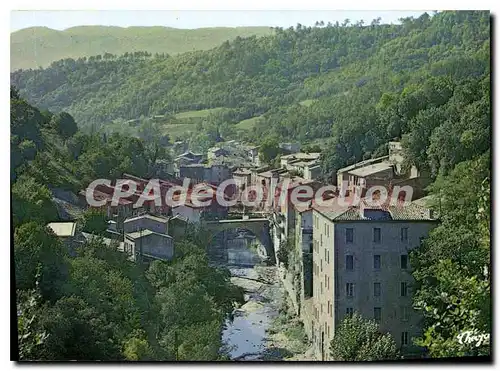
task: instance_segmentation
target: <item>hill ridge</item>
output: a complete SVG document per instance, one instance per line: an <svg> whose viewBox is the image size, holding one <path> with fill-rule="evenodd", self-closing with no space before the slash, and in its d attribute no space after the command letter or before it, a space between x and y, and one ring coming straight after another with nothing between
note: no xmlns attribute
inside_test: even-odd
<svg viewBox="0 0 500 371"><path fill-rule="evenodd" d="M273 32L271 27L211 27L192 29L186 29L163 26L135 26L125 27L115 26L85 25L72 27L62 30L57 30L46 27L30 27L12 32L10 36L11 48L11 70L47 67L53 62L61 59L97 56L106 52L118 55L128 52L141 51L146 51L150 53L164 53L172 55L179 54L195 50L207 50L218 46L224 42L232 40L238 37L262 36L269 35Z"/></svg>

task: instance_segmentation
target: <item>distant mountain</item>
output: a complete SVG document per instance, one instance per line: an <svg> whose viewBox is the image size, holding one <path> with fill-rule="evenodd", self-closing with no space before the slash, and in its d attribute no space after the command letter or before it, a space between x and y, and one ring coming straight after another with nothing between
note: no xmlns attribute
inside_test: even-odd
<svg viewBox="0 0 500 371"><path fill-rule="evenodd" d="M47 67L51 62L66 58L88 57L108 53L119 55L126 52L145 51L152 53L176 54L196 50L206 50L217 46L227 40L232 40L237 37L262 36L272 34L272 29L268 27L207 28L191 29L180 29L165 27L130 27L126 28L105 26L79 26L60 31L44 27L35 27L19 30L11 34L11 71L30 68Z"/></svg>

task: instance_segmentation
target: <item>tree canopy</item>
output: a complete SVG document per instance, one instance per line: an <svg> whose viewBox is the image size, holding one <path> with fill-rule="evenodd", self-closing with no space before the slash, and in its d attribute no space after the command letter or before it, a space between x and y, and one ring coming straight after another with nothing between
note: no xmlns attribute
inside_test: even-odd
<svg viewBox="0 0 500 371"><path fill-rule="evenodd" d="M399 357L394 340L390 334L383 334L379 332L379 326L374 320L367 320L357 313L346 317L335 331L335 335L330 344L330 354L333 360L338 361L371 361L396 359Z"/></svg>

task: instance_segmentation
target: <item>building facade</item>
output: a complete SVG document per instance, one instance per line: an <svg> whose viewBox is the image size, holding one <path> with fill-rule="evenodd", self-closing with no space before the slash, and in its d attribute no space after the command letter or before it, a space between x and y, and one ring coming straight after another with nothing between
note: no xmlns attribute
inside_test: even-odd
<svg viewBox="0 0 500 371"><path fill-rule="evenodd" d="M124 247L124 251L136 259L152 259L169 260L173 258L174 254L173 238L168 235L154 232L147 229L125 234Z"/></svg>
<svg viewBox="0 0 500 371"><path fill-rule="evenodd" d="M313 210L313 313L314 319L310 336L313 341L316 357L321 360L330 360L329 345L334 336L335 329L345 317L357 311L365 318L374 319L379 323L381 332L389 332L403 353L411 353L411 339L420 335L419 316L412 310L412 276L410 270L408 255L411 250L419 246L421 241L436 224L429 211L415 205L404 207L390 207L386 210L369 208L363 205L357 208L349 206L343 210L325 212L317 209Z"/></svg>

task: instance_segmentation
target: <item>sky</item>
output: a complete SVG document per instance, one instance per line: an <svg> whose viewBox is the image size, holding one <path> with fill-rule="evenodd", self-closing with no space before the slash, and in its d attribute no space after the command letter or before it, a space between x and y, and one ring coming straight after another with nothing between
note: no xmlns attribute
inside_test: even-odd
<svg viewBox="0 0 500 371"><path fill-rule="evenodd" d="M28 27L43 26L59 30L82 25L101 25L127 27L132 26L162 26L189 29L207 27L269 26L286 28L291 26L295 26L299 23L305 26L313 26L316 21L333 22L337 21L341 22L347 18L353 23L359 20L364 20L367 24L377 17L381 18L382 23L397 23L399 18L411 16L417 17L425 11L386 11L382 10L366 11L334 11L330 10L324 11L312 10L308 11L300 10L275 11L269 10L252 10L248 11L236 10L219 11L214 10L208 11L192 10L184 11L134 10L66 11L53 11L41 10L39 11L11 11L11 32Z"/></svg>

